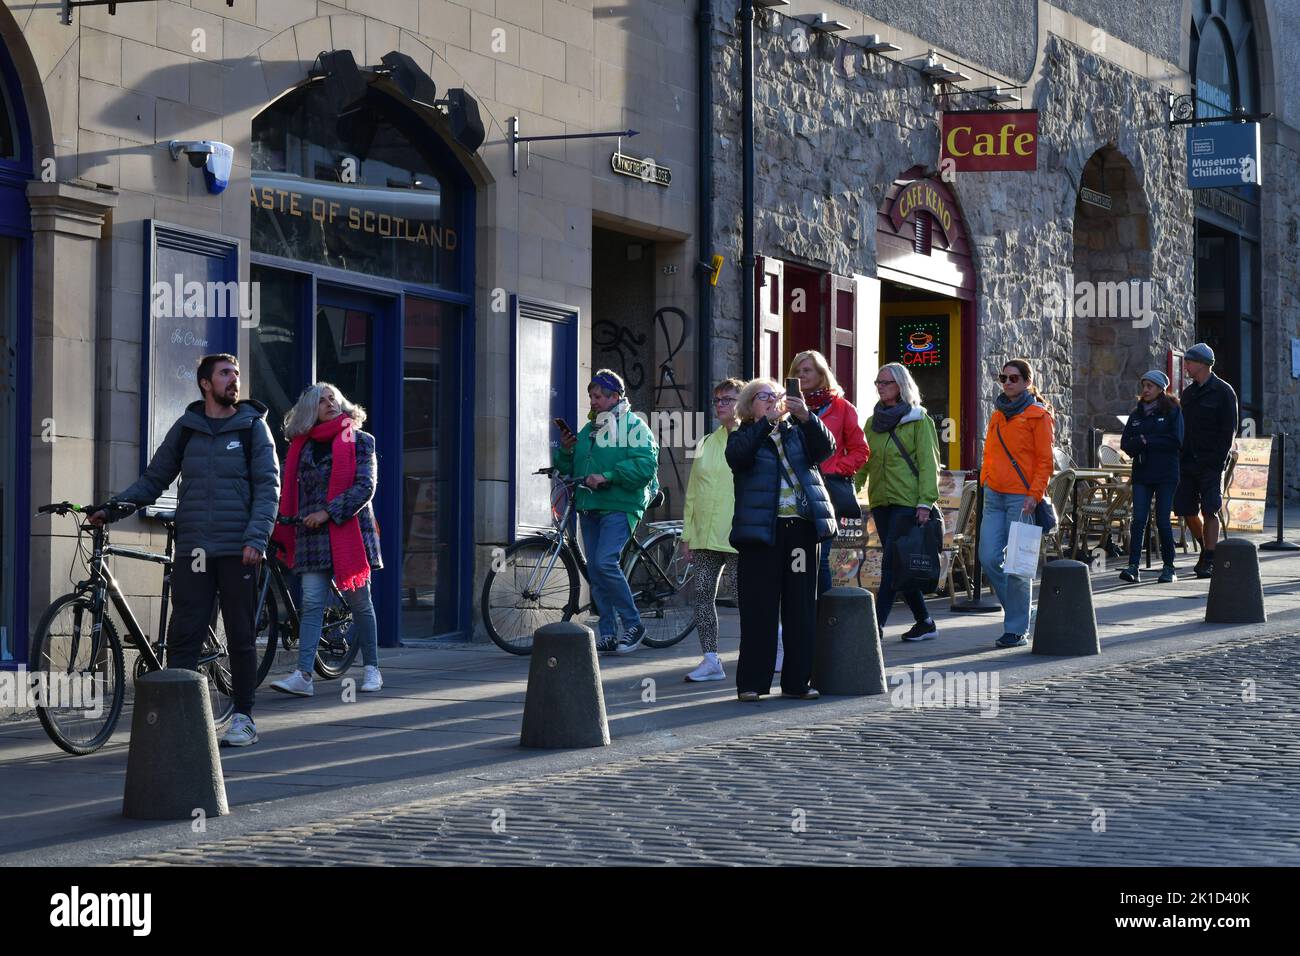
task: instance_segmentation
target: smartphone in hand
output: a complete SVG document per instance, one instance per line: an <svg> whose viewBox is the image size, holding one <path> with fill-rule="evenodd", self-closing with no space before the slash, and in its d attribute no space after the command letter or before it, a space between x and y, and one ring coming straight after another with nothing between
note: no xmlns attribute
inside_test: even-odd
<svg viewBox="0 0 1300 956"><path fill-rule="evenodd" d="M553 419L553 423L564 436L573 435L575 434L567 424L564 419L558 417Z"/></svg>
<svg viewBox="0 0 1300 956"><path fill-rule="evenodd" d="M793 378L787 378L785 381L785 389L788 396L802 398L802 395L798 377Z"/></svg>

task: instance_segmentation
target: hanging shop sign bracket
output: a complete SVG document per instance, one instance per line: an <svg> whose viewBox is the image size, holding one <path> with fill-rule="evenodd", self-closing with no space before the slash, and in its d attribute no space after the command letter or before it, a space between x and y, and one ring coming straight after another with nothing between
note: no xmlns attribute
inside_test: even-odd
<svg viewBox="0 0 1300 956"><path fill-rule="evenodd" d="M72 25L72 10L81 7L96 7L107 6L109 16L116 16L118 5L123 4L146 2L156 2L156 0L62 0L61 21L66 25ZM227 7L233 8L235 0L226 0Z"/></svg>
<svg viewBox="0 0 1300 956"><path fill-rule="evenodd" d="M1218 123L1240 123L1259 122L1272 116L1271 112L1255 114L1246 114L1244 108L1238 107L1233 113L1225 115L1199 117L1195 115L1198 100L1194 95L1188 94L1177 95L1169 93L1169 119L1167 124L1171 127L1185 125L1195 126Z"/></svg>
<svg viewBox="0 0 1300 956"><path fill-rule="evenodd" d="M621 147L621 138L639 135L639 131L631 129L617 131L531 136L519 136L520 121L518 116L513 116L508 119L509 128L508 141L511 147L512 157L512 174L517 177L519 172L518 155L518 143L526 143L525 165L530 166L531 150L531 142L607 138L619 138Z"/></svg>

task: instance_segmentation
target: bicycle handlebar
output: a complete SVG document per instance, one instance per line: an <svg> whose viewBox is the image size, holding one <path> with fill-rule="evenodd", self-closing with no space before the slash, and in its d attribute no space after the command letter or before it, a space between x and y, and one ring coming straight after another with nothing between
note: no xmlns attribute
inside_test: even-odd
<svg viewBox="0 0 1300 956"><path fill-rule="evenodd" d="M109 522L128 516L135 511L137 507L134 503L111 500L102 504L79 505L66 501L40 506L37 510L37 514L79 514L88 517L100 511L107 512Z"/></svg>

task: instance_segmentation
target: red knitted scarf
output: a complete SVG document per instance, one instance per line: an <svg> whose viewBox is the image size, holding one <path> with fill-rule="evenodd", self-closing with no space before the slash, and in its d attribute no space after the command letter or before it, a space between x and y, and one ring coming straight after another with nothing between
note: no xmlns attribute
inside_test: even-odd
<svg viewBox="0 0 1300 956"><path fill-rule="evenodd" d="M806 404L810 409L817 410L830 403L836 396L829 388L824 387L809 392L804 395Z"/></svg>
<svg viewBox="0 0 1300 956"><path fill-rule="evenodd" d="M356 451L355 428L350 418L341 415L333 420L316 424L309 432L293 439L287 452L279 511L280 516L296 516L298 512L298 469L302 451L308 440L332 442L332 459L326 499L331 502L353 485L356 477ZM328 524L331 555L335 582L340 590L352 590L363 586L368 582L371 572L357 516L353 515L340 525L332 520ZM272 537L285 548L285 565L292 568L294 564L297 526L277 524Z"/></svg>

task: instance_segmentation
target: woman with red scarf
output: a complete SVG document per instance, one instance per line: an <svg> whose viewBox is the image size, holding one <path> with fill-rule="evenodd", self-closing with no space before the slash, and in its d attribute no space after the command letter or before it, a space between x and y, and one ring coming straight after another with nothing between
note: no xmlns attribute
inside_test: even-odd
<svg viewBox="0 0 1300 956"><path fill-rule="evenodd" d="M376 486L375 438L359 430L367 417L364 409L346 399L336 387L323 381L308 387L285 418L285 437L291 442L285 461L279 515L301 517L301 525L277 524L272 538L284 548L283 562L302 577L302 601L298 668L288 677L270 684L274 690L307 698L314 694L312 672L332 577L350 607L365 667L361 692L377 692L382 686L377 650L377 624L369 587L370 572L382 567L378 534L371 502Z"/></svg>
<svg viewBox="0 0 1300 956"><path fill-rule="evenodd" d="M791 363L789 377L799 379L800 390L807 407L818 416L830 432L835 442L835 454L818 465L836 510L837 519L861 517L852 478L867 461L869 450L856 408L846 399L825 357L819 351L798 352ZM818 582L818 595L832 587L830 563L831 541L822 546Z"/></svg>

